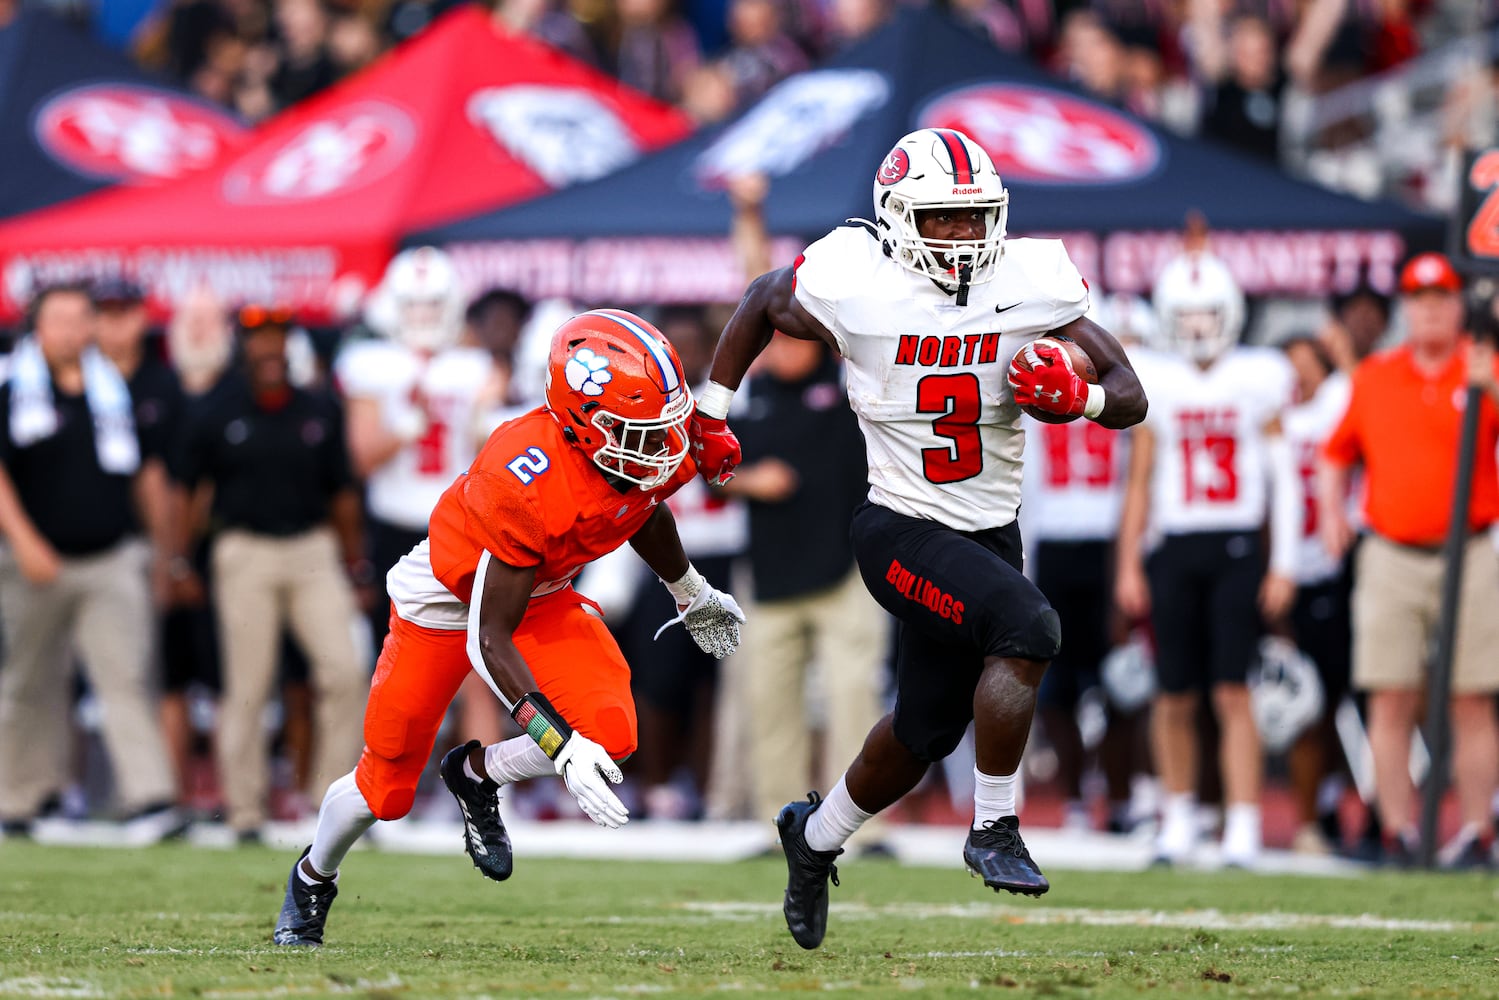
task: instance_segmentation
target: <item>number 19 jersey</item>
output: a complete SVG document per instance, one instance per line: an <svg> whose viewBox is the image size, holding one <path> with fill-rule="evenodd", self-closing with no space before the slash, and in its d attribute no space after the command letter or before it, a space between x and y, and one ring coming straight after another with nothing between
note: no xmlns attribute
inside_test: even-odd
<svg viewBox="0 0 1499 1000"><path fill-rule="evenodd" d="M1008 363L1024 343L1085 315L1089 290L1059 240L1008 239L992 280L970 286L967 306L958 306L954 296L888 258L868 226L842 226L808 247L795 266L795 299L832 333L847 367L848 395L866 440L871 501L892 510L968 532L998 527L1014 522L1020 502L1023 437L1020 414L1007 382Z"/></svg>

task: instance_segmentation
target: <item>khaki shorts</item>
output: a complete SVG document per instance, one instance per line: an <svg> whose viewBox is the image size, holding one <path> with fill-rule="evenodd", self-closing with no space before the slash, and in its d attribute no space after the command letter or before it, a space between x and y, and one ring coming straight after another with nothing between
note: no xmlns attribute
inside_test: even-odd
<svg viewBox="0 0 1499 1000"><path fill-rule="evenodd" d="M1371 533L1358 547L1353 598L1353 684L1360 690L1408 689L1424 687L1427 663L1434 650L1439 621L1444 564L1441 554L1401 546ZM1451 686L1452 693L1487 693L1499 690L1499 556L1486 533L1467 542Z"/></svg>

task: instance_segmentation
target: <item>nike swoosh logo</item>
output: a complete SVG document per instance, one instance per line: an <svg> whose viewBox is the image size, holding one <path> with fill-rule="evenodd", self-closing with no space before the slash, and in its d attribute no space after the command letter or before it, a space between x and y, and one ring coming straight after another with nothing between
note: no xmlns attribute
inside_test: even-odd
<svg viewBox="0 0 1499 1000"><path fill-rule="evenodd" d="M995 306L995 313L1002 313L1022 304L1022 302L1017 302L1006 306Z"/></svg>

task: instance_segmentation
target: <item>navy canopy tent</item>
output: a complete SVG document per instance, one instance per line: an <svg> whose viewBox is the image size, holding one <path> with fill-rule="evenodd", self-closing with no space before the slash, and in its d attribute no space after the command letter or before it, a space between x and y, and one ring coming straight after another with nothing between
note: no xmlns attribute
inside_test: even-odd
<svg viewBox="0 0 1499 1000"><path fill-rule="evenodd" d="M1086 96L1020 58L1004 55L932 10L907 10L876 35L815 70L787 79L732 122L667 148L600 182L409 236L407 242L450 244L473 280L583 298L651 301L732 298L742 283L725 239L732 218L723 179L744 171L760 171L772 179L764 214L781 258L848 217L870 217L873 174L897 137L919 126L958 127L986 146L1011 194L1010 233L1061 235L1084 273L1117 291L1145 289L1163 257L1175 251L1187 211L1201 210L1215 232L1215 243L1249 291L1316 294L1353 285L1362 275L1387 288L1407 245L1439 243L1442 223L1388 203L1371 203L1327 191L1208 142L1182 138Z"/></svg>
<svg viewBox="0 0 1499 1000"><path fill-rule="evenodd" d="M0 157L0 219L46 206L119 183L148 184L169 181L209 165L240 141L245 132L227 112L155 81L120 53L106 47L46 10L26 7L0 30L0 136L4 136L4 153Z"/></svg>

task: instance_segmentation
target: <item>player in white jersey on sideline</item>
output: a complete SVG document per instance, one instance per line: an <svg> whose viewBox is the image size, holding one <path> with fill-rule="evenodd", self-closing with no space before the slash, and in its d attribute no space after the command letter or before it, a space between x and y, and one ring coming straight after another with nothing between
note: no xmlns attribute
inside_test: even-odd
<svg viewBox="0 0 1499 1000"><path fill-rule="evenodd" d="M350 453L356 474L365 480L373 578L384 597L385 575L396 562L427 536L428 518L440 495L473 461L490 428L479 426L479 399L493 373L493 358L484 348L463 341L466 297L451 259L439 249L424 247L404 251L393 259L365 307L365 321L379 338L353 341L340 352L335 364L335 378L347 402L347 429ZM382 599L371 616L377 649L385 634L390 605Z"/></svg>
<svg viewBox="0 0 1499 1000"><path fill-rule="evenodd" d="M1151 725L1155 761L1166 797L1155 854L1161 863L1182 862L1194 852L1200 831L1195 799L1199 756L1196 718L1200 693L1207 690L1220 728L1220 762L1227 806L1221 854L1226 864L1248 866L1257 860L1262 841L1259 801L1263 761L1245 681L1261 630L1261 614L1272 620L1285 614L1292 602L1301 509L1295 467L1279 423L1291 396L1292 372L1283 355L1273 349L1237 346L1244 318L1244 297L1225 265L1212 255L1191 252L1168 262L1153 291L1165 350L1136 358L1139 376L1151 398L1150 418L1132 432L1131 455L1118 546L1116 594L1121 610L1132 619L1150 614L1156 638L1157 689ZM1268 506L1272 525L1268 574L1259 539ZM1146 563L1144 545L1148 527L1158 529L1162 539Z"/></svg>
<svg viewBox="0 0 1499 1000"><path fill-rule="evenodd" d="M863 749L826 798L788 804L776 818L790 874L783 907L793 938L804 948L816 948L825 934L829 879L838 884L834 860L857 827L913 789L931 764L953 752L971 719L976 733L975 820L963 853L966 862L990 887L1037 896L1050 888L1020 839L1014 804L1016 774L1033 715L1037 686L1062 637L1057 614L1021 572L1019 508L1023 439L1017 402L1122 428L1144 417L1145 397L1120 347L1109 334L1085 319L1088 289L1058 240L1004 240L1009 197L988 155L972 139L953 129L921 129L900 139L878 168L873 185L875 220L840 227L808 247L796 263L753 281L723 333L691 427L698 466L708 479L724 481L741 457L725 419L733 392L774 331L827 343L845 359L848 395L866 439L870 490L851 527L859 567L872 596L898 619L896 708L872 728ZM1096 365L1100 384L1088 386L1054 345L1030 346L1040 335L1059 331L1076 339ZM1010 363L1024 347L1028 366Z"/></svg>

